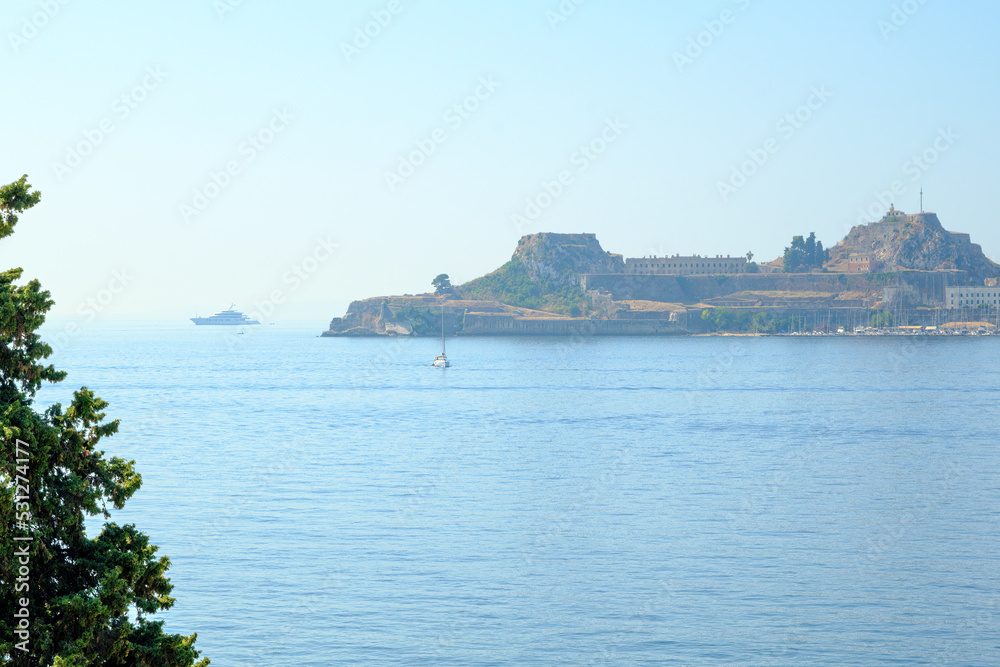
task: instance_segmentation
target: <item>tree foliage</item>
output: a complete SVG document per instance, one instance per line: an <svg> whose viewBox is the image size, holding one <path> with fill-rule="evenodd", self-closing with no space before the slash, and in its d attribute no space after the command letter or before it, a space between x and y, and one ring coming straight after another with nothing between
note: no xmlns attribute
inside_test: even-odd
<svg viewBox="0 0 1000 667"><path fill-rule="evenodd" d="M107 403L83 386L65 409L58 403L40 412L32 404L42 382L60 382L66 375L43 362L53 352L37 333L54 301L35 279L19 286L22 270L15 267L0 274L0 568L0 663L66 667L101 666L184 667L195 665L200 653L194 648L195 637L164 633L161 622L148 617L173 605L170 580L165 577L170 559L156 556L157 549L137 527L109 522L108 506L120 510L142 483L132 461L106 456L99 441L116 433L120 422L105 420ZM19 214L40 202L40 193L32 192L26 176L0 189L0 239L13 233ZM106 521L100 534L92 539L86 534L85 517L99 515Z"/></svg>
<svg viewBox="0 0 1000 667"><path fill-rule="evenodd" d="M753 312L746 310L741 310L723 307L716 307L702 311L701 317L705 322L710 331L738 333L784 333L801 329L802 322L799 317L792 315L777 315L764 311Z"/></svg>
<svg viewBox="0 0 1000 667"><path fill-rule="evenodd" d="M16 182L0 187L0 239L11 235L19 218L18 214L36 205L40 200L40 192L30 192L31 187L27 182L27 175L24 175Z"/></svg>
<svg viewBox="0 0 1000 667"><path fill-rule="evenodd" d="M790 273L795 272L809 271L815 268L821 268L825 262L829 260L829 251L823 247L823 243L816 239L815 232L811 232L807 239L799 235L793 236L790 246L785 248L783 259L783 270Z"/></svg>
<svg viewBox="0 0 1000 667"><path fill-rule="evenodd" d="M453 289L448 274L441 273L433 279L431 284L435 289L437 294L449 292Z"/></svg>
<svg viewBox="0 0 1000 667"><path fill-rule="evenodd" d="M879 328L890 327L894 326L894 318L891 312L885 310L881 310L872 313L870 319L870 324L872 327Z"/></svg>
<svg viewBox="0 0 1000 667"><path fill-rule="evenodd" d="M714 331L731 332L745 332L750 330L752 325L753 319L752 315L749 311L737 310L725 307L717 307L702 311L701 318L706 321L710 330Z"/></svg>

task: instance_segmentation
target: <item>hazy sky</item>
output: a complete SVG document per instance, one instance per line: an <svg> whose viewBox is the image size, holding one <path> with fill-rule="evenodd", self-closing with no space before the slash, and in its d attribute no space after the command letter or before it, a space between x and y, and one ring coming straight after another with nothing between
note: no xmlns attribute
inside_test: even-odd
<svg viewBox="0 0 1000 667"><path fill-rule="evenodd" d="M994 216L996 167L1000 5L981 2L849 0L833 3L720 0L701 2L510 0L504 2L179 0L163 3L6 0L0 6L4 136L0 178L5 184L26 173L44 199L0 245L1 268L19 265L53 292L59 316L179 318L214 312L233 302L248 312L278 300L268 320L314 318L319 328L356 298L428 291L432 277L446 271L456 284L493 270L509 258L520 235L537 231L594 232L607 250L627 255L754 252L758 259L774 259L793 235L813 231L830 247L860 218L877 219L890 200L906 212L919 210L919 188L947 228L970 233L992 259L1000 259L1000 229Z"/></svg>

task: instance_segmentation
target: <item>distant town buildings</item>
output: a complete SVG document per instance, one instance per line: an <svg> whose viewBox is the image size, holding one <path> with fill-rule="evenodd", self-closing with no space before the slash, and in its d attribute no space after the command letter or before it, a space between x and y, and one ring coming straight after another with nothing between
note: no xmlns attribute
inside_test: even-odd
<svg viewBox="0 0 1000 667"><path fill-rule="evenodd" d="M984 303L995 308L1000 307L1000 288L993 286L984 286L982 287L945 287L945 304L950 308L962 308L977 307Z"/></svg>
<svg viewBox="0 0 1000 667"><path fill-rule="evenodd" d="M747 257L736 257L716 255L715 257L703 257L699 255L689 256L675 255L671 257L663 257L625 258L625 272L631 274L687 275L708 274L734 274L742 272L748 263Z"/></svg>

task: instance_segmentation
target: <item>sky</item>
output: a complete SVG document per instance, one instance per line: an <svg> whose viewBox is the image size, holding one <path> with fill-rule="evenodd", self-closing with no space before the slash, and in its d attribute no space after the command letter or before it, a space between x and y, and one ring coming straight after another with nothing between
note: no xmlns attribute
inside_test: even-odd
<svg viewBox="0 0 1000 667"><path fill-rule="evenodd" d="M53 316L90 321L109 318L177 319L210 314L233 303L270 321L315 320L318 330L358 298L429 291L432 277L447 272L457 285L493 270L509 259L521 235L544 232L594 232L605 249L628 257L679 254L779 256L793 235L813 233L831 247L857 223L878 219L890 204L907 212L934 211L949 230L968 232L991 259L1000 260L1000 233L992 197L1000 139L997 121L1000 5L977 2L850 0L834 3L728 0L706 1L509 0L505 2L184 0L161 3L6 0L0 6L0 70L4 85L0 181L8 184L26 173L43 201L22 217L14 236L0 241L0 268L19 266L53 293Z"/></svg>

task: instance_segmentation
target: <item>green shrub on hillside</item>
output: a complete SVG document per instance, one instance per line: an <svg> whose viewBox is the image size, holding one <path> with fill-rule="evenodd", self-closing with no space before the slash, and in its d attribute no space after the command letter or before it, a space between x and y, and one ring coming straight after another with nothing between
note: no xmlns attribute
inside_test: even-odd
<svg viewBox="0 0 1000 667"><path fill-rule="evenodd" d="M585 314L588 308L589 302L582 288L575 284L564 285L554 284L549 281L533 281L520 259L515 258L505 264L496 271L464 284L460 289L465 298L479 300L494 300L517 307L549 311L570 316L579 316ZM566 269L567 276L572 272Z"/></svg>

